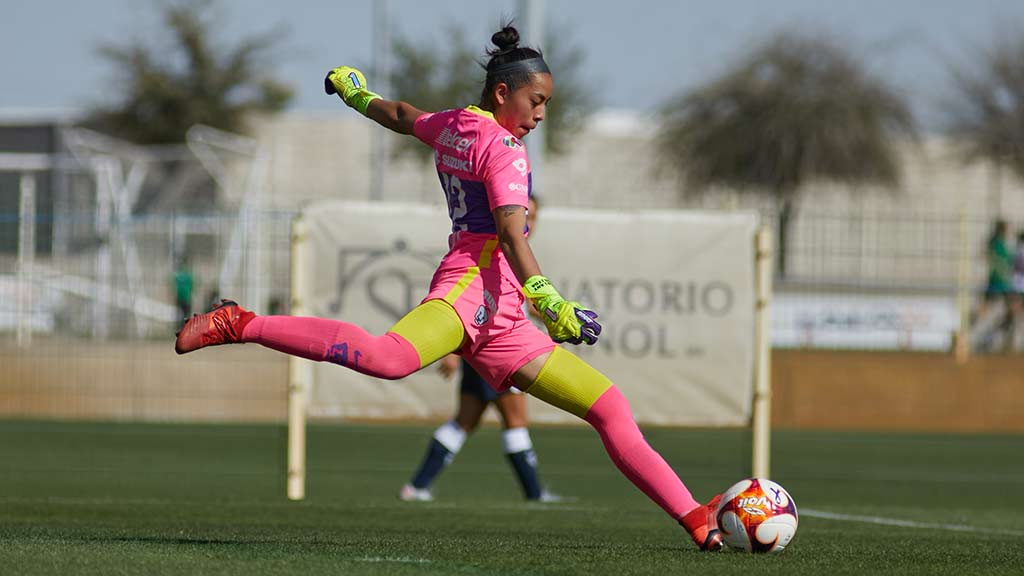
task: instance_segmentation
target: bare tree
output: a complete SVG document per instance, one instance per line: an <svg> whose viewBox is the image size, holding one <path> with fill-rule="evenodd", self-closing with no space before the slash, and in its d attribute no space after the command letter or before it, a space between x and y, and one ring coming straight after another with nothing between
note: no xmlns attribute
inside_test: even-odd
<svg viewBox="0 0 1024 576"><path fill-rule="evenodd" d="M948 101L946 108L950 119L949 132L960 144L965 161L988 161L998 171L1008 169L1019 178L1024 179L1024 38L1020 30L1005 30L990 49L978 52L972 63L950 68L955 89L953 98Z"/></svg>
<svg viewBox="0 0 1024 576"><path fill-rule="evenodd" d="M854 184L898 185L900 173L894 135L915 135L913 117L902 99L831 40L783 31L756 48L731 69L711 82L679 97L665 108L659 140L663 163L679 171L688 190L699 191L711 186L724 186L743 192L772 195L779 210L779 275L786 274L786 247L800 189L807 181L820 180Z"/></svg>
<svg viewBox="0 0 1024 576"><path fill-rule="evenodd" d="M550 28L545 40L544 55L555 81L554 95L547 105L545 135L547 151L555 156L566 152L572 136L579 132L593 103L590 87L580 74L585 56L583 49L572 41L567 25L557 24Z"/></svg>
<svg viewBox="0 0 1024 576"><path fill-rule="evenodd" d="M446 41L440 44L425 38L415 42L397 33L393 42L391 82L394 99L410 102L422 110L435 111L477 103L482 84L477 77L482 78L477 65L476 52L469 44L462 28L452 27L444 34ZM413 140L402 138L395 141L395 154L411 153L425 161L432 157L433 151Z"/></svg>
<svg viewBox="0 0 1024 576"><path fill-rule="evenodd" d="M216 0L181 0L160 4L165 22L171 34L171 50L167 51L137 40L121 45L101 45L100 52L114 67L124 91L116 96L115 101L93 107L85 124L91 127L140 144L177 143L184 141L187 128L199 123L234 132L243 131L246 114L255 111L277 111L283 109L292 98L292 88L273 79L268 69L268 54L282 36L277 30L243 38L236 46L223 46L214 39L215 20L211 14Z"/></svg>

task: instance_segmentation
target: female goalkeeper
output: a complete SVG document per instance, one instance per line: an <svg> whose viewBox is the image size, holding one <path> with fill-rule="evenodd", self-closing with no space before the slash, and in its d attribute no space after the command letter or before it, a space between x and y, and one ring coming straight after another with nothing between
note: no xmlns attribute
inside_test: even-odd
<svg viewBox="0 0 1024 576"><path fill-rule="evenodd" d="M543 273L526 239L526 210L531 184L530 167L522 140L543 118L553 91L553 79L540 51L519 46L519 33L508 24L491 37L496 48L487 50L486 77L479 105L427 114L405 102L385 100L369 90L362 72L350 67L335 68L325 78L325 89L368 118L400 134L413 135L435 150L436 166L452 223L448 253L442 258L423 301L382 336L375 336L350 323L318 318L256 315L227 300L208 313L191 317L178 335L175 349L180 355L207 346L251 341L279 351L309 359L332 362L374 377L399 380L452 352L458 352L498 393L513 386L585 420L596 429L613 463L635 485L685 528L701 551L723 548L714 514L718 496L706 505L699 504L661 456L648 445L635 423L627 401L611 380L554 342L595 344L602 329L594 312L562 297ZM548 336L530 323L523 313L524 295L541 311Z"/></svg>

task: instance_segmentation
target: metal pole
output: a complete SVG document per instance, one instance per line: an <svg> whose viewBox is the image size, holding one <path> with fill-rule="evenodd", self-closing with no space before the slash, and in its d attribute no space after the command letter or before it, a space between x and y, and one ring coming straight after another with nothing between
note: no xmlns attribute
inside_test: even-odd
<svg viewBox="0 0 1024 576"><path fill-rule="evenodd" d="M520 17L519 28L523 35L522 39L524 46L543 49L545 32L545 0L520 0L519 5ZM546 154L545 123L541 122L528 136L528 141L526 147L530 163L533 190L544 195L544 177Z"/></svg>
<svg viewBox="0 0 1024 576"><path fill-rule="evenodd" d="M771 383L770 306L772 295L772 241L770 229L763 226L757 233L755 246L757 283L755 321L755 380L752 419L752 476L760 478L770 478L770 449L772 389Z"/></svg>
<svg viewBox="0 0 1024 576"><path fill-rule="evenodd" d="M957 364L964 364L968 361L970 354L970 271L969 240L970 228L967 216L967 203L965 198L960 211L959 234L959 242L960 246L959 253L957 299L959 315L959 327L954 340L954 356Z"/></svg>
<svg viewBox="0 0 1024 576"><path fill-rule="evenodd" d="M374 30L373 35L373 60L374 82L372 89L386 98L390 97L390 54L391 50L390 27L390 0L378 0L372 4L374 8L373 15ZM389 152L388 135L385 130L373 129L371 133L371 159L370 192L369 196L371 201L381 201L383 197L385 170Z"/></svg>
<svg viewBox="0 0 1024 576"><path fill-rule="evenodd" d="M35 175L30 172L22 172L20 179L19 194L19 226L17 272L18 283L16 340L19 347L26 347L31 344L32 330L32 277L35 251L36 193Z"/></svg>

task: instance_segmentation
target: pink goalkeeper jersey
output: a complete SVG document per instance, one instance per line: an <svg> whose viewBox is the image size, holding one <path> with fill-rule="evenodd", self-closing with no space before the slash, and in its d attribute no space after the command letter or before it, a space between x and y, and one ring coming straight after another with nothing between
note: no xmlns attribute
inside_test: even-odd
<svg viewBox="0 0 1024 576"><path fill-rule="evenodd" d="M523 143L497 123L491 113L474 106L463 109L449 110L421 116L414 122L414 134L422 141L434 149L436 168L447 200L449 215L452 221L453 246L465 232L472 234L497 234L492 212L498 206L511 205L527 206L531 185L530 167Z"/></svg>
<svg viewBox="0 0 1024 576"><path fill-rule="evenodd" d="M452 225L448 251L434 274L426 300L442 299L450 303L459 315L468 339L460 353L497 391L508 389L510 375L527 361L551 349L553 342L527 320L522 310L524 299L518 282L498 244L493 210L501 206L513 205L527 207L531 188L530 167L523 144L495 121L490 113L474 106L422 115L414 124L414 135L434 149L436 168L446 197Z"/></svg>

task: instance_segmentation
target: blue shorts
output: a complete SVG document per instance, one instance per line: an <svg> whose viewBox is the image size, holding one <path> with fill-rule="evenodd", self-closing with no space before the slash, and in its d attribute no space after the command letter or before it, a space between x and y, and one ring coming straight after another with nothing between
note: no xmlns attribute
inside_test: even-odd
<svg viewBox="0 0 1024 576"><path fill-rule="evenodd" d="M496 392L472 367L465 359L461 359L461 374L460 393L470 395L478 398L486 404L494 401L502 394L508 393L508 391L500 393Z"/></svg>

